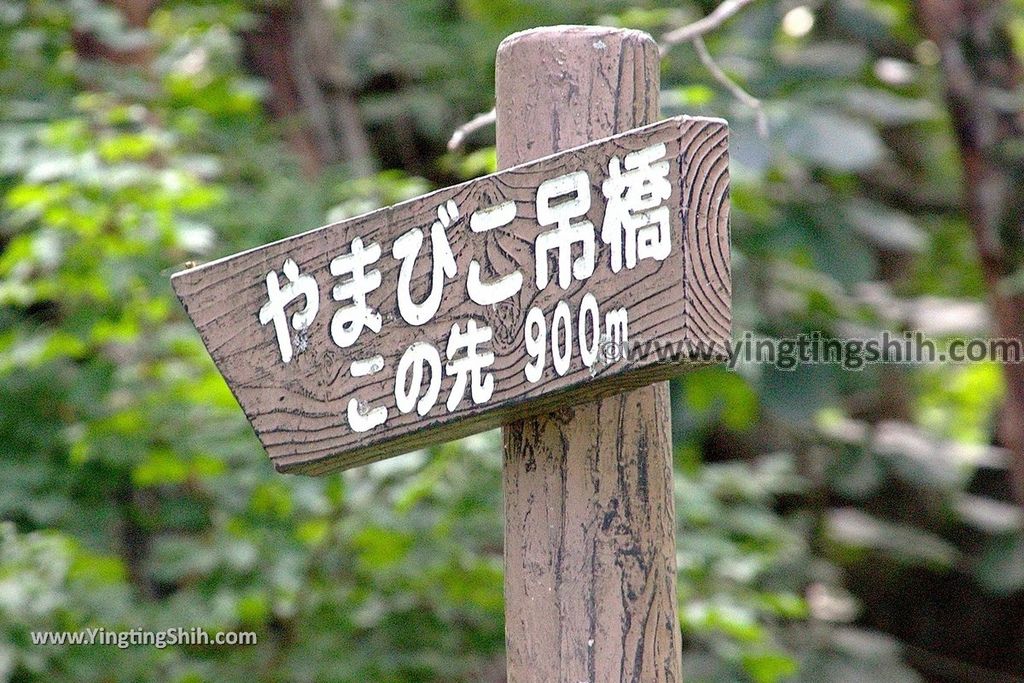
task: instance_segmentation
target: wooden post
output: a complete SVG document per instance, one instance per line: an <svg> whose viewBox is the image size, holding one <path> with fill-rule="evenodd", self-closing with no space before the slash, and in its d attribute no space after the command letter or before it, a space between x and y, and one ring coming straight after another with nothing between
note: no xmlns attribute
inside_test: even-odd
<svg viewBox="0 0 1024 683"><path fill-rule="evenodd" d="M677 609L669 387L662 383L518 422L504 428L505 572L507 669L509 681L680 681L680 636ZM531 30L508 37L498 49L496 71L498 166L508 167L655 121L658 117L659 55L656 43L644 32L596 27L564 26Z"/></svg>

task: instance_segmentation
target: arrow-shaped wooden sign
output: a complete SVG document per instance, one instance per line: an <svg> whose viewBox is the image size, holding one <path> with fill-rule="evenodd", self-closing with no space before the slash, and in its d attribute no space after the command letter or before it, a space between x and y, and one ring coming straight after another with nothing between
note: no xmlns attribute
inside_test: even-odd
<svg viewBox="0 0 1024 683"><path fill-rule="evenodd" d="M278 470L317 473L351 467L498 426L502 423L668 378L690 362L725 356L730 327L727 124L718 118L676 117L183 271L172 278L173 287Z"/></svg>

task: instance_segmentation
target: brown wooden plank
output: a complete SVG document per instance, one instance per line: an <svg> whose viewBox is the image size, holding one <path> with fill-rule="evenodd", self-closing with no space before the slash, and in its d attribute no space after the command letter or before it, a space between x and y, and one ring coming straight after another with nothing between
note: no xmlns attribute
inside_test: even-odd
<svg viewBox="0 0 1024 683"><path fill-rule="evenodd" d="M576 338L568 370L560 376L553 366L549 337L543 376L534 384L526 379L525 318L531 306L542 310L549 332L558 301L566 302L575 329L584 295L593 294L602 317L610 310L627 308L630 341L722 343L728 334L728 272L726 123L715 119L678 117L514 168L181 272L173 277L172 285L271 458L280 470L316 473L372 461L502 424L542 410L556 400L568 404L671 376L683 362L649 357L585 367ZM600 185L609 175L609 160L664 142L670 182L671 250L666 260L645 259L613 273L609 248L600 238L606 203ZM404 352L416 341L436 346L443 364L453 323L465 332L469 320L492 329L492 340L481 349L493 352L493 393L488 401L474 405L469 390L452 412L445 405L455 379L444 375L438 399L426 415L399 412L395 397L396 370ZM534 253L536 236L552 228L537 222L537 188L544 181L579 170L589 176L591 205L585 216L595 228L596 264L593 274L562 289L556 278L543 289L537 288ZM382 317L379 334L364 328L353 346L342 348L331 339L331 318L352 301L334 301L331 289L342 282L330 273L331 260L349 253L357 236L365 246L379 244L381 285L367 295L367 305ZM431 290L433 260L429 228L450 200L458 207L459 218L446 230L457 272L445 281L437 313L424 325L412 326L402 318L396 293L401 261L391 254L397 238L415 228L425 235L411 275L411 299L421 302ZM268 300L267 274L275 271L284 287L283 264L293 259L300 273L316 279L319 311L302 334L289 326L292 358L283 363L273 323L260 324L260 310ZM467 296L467 274L475 258L485 281L519 270L523 277L521 289L510 299L482 307ZM469 226L475 211L513 200L517 215L509 225L476 233ZM387 422L363 433L350 429L347 405L354 396L368 408L386 407ZM383 370L359 378L349 374L353 361L378 355L383 357ZM286 309L289 318L305 305L301 296ZM694 217L696 208L715 215Z"/></svg>

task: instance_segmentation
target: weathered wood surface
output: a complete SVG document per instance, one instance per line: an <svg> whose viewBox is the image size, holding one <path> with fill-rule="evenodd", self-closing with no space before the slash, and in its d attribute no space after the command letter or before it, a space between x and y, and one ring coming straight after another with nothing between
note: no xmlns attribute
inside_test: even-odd
<svg viewBox="0 0 1024 683"><path fill-rule="evenodd" d="M681 637L677 615L670 407L667 383L663 382L618 395L577 405L510 424L504 428L505 572L507 670L509 681L617 681L679 681ZM498 160L507 166L652 121L658 112L659 58L655 41L640 32L588 27L555 27L516 34L502 43L497 58ZM729 335L729 292L727 160L716 134L688 134L682 184L685 210L684 289L679 292L686 338L721 340ZM637 284L637 299L661 299L659 278Z"/></svg>
<svg viewBox="0 0 1024 683"><path fill-rule="evenodd" d="M603 331L608 311L627 309L629 340L723 344L728 334L728 243L726 230L726 124L714 119L679 117L303 234L178 273L172 280L174 288L271 458L279 470L317 473L357 465L497 426L522 416L664 379L678 371L681 359L660 360L655 356L586 365L581 357L577 327L585 294L594 295ZM665 143L669 168L672 251L664 261L645 259L613 273L609 246L600 239L606 201L601 191L611 159L658 144ZM493 395L475 404L469 387L453 411L445 405L456 378L443 373L438 399L425 415L401 412L396 405L396 371L404 352L416 341L433 344L445 364L446 342L455 323L464 333L469 321L491 328L492 338L478 350L495 354L494 363L483 370L493 376ZM584 218L592 222L597 236L595 270L588 278L561 286L555 253L548 264L551 282L541 289L536 280L535 243L538 235L554 226L537 223L538 186L544 181L575 171L587 172L592 203ZM331 291L346 280L331 274L331 260L350 253L355 238L380 247L380 259L366 270L379 269L382 284L367 295L366 304L382 318L379 333L364 327L353 345L344 349L331 338L332 316L351 301L335 301ZM396 292L402 261L391 253L397 239L412 229L422 229L425 238L412 268L411 299L420 303L431 293L433 266L431 228L440 207L458 207L446 230L457 273L445 275L438 310L426 324L410 326L400 313ZM288 258L317 282L318 312L302 331L288 325L289 339L279 350L274 324L261 324L260 310L268 300L268 273L277 273L282 287L289 279L282 270ZM522 273L522 286L512 298L481 306L467 297L467 277L473 259L480 262L479 278L488 282L516 271ZM534 361L524 346L526 313L534 306L541 310L548 332L543 375L535 382L528 381L523 367ZM550 338L560 301L565 301L559 324L571 330L573 352L562 375L554 366ZM513 201L517 215L511 223L485 232L470 229L475 211ZM353 431L346 416L353 397L364 412L383 405L387 410L387 422L366 431ZM353 362L380 355L384 366L376 373L353 377ZM289 321L306 303L298 297L285 310ZM424 391L433 380L428 369L421 382ZM284 363L285 345L293 356Z"/></svg>

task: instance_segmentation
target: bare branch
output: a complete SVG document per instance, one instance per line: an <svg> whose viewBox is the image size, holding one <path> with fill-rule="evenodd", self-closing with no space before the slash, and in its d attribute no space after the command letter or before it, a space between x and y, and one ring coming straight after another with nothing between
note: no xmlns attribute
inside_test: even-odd
<svg viewBox="0 0 1024 683"><path fill-rule="evenodd" d="M465 138L474 132L495 123L496 119L496 110L493 109L487 112L479 114L469 121L457 128L453 133L449 141L447 146L450 151L454 151L460 148L465 140Z"/></svg>
<svg viewBox="0 0 1024 683"><path fill-rule="evenodd" d="M659 44L659 51L662 56L673 46L685 42L692 42L697 50L702 62L714 78L725 87L739 100L755 111L757 119L757 129L762 138L768 135L767 121L761 101L751 95L726 75L713 59L708 51L702 39L703 35L717 28L754 0L725 0L712 13L697 21L666 33ZM455 130L448 143L448 149L454 151L460 148L468 136L479 129L494 124L496 118L495 109L475 117Z"/></svg>
<svg viewBox="0 0 1024 683"><path fill-rule="evenodd" d="M662 36L660 49L662 56L671 47L678 44L692 41L722 25L726 21L754 0L724 0L712 13L697 21L674 30Z"/></svg>
<svg viewBox="0 0 1024 683"><path fill-rule="evenodd" d="M757 131L763 139L768 136L768 125L762 102L747 92L727 75L713 59L701 37L697 36L691 40L704 66L714 78L731 92L736 99L752 109L755 113Z"/></svg>

